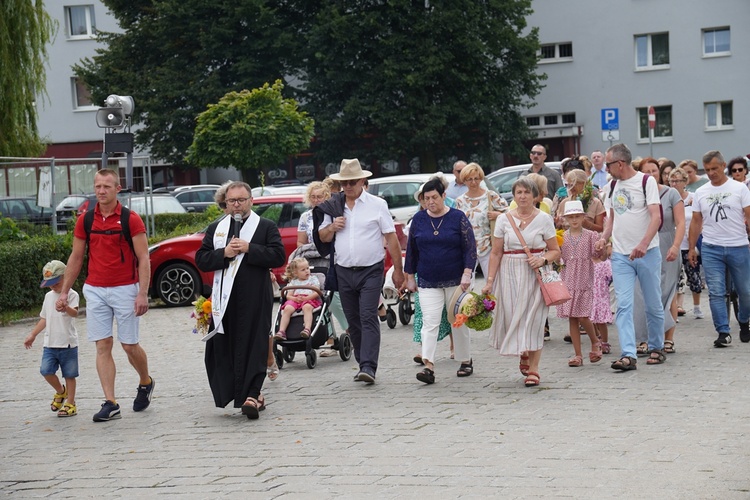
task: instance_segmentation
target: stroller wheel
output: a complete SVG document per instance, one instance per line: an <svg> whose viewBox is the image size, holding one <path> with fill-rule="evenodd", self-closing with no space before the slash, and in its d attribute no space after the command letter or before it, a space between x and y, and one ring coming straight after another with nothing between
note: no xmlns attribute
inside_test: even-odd
<svg viewBox="0 0 750 500"><path fill-rule="evenodd" d="M403 300L399 301L398 308L399 314L399 318L402 325L407 325L411 321L412 313L409 301L408 300Z"/></svg>
<svg viewBox="0 0 750 500"><path fill-rule="evenodd" d="M397 324L397 320L395 311L393 311L393 309L389 307L387 310L386 315L386 321L389 328L391 329L395 328Z"/></svg>
<svg viewBox="0 0 750 500"><path fill-rule="evenodd" d="M351 358L352 350L352 344L351 339L348 333L345 333L340 336L338 340L339 346L338 348L340 357L343 361L347 361Z"/></svg>
<svg viewBox="0 0 750 500"><path fill-rule="evenodd" d="M310 369L314 369L316 365L317 361L317 354L315 350L311 350L310 353L306 354L306 358L307 366Z"/></svg>
<svg viewBox="0 0 750 500"><path fill-rule="evenodd" d="M285 346L283 346L282 349L283 359L287 362L292 362L294 359L295 355L295 351L291 350L290 350Z"/></svg>
<svg viewBox="0 0 750 500"><path fill-rule="evenodd" d="M282 368L284 364L284 361L282 353L277 350L274 350L274 357L276 361L276 363L279 369L283 369Z"/></svg>

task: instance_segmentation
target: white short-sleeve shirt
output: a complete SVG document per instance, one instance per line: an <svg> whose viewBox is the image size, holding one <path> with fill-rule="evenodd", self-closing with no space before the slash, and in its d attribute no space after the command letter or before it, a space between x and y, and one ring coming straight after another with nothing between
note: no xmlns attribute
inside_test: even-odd
<svg viewBox="0 0 750 500"><path fill-rule="evenodd" d="M40 316L46 320L46 324L44 340L44 347L59 348L76 347L78 344L78 337L74 318L69 315L65 312L60 312L55 309L55 304L60 294L51 290L46 293ZM71 289L68 294L68 305L72 308L77 308L79 305L79 295L76 291Z"/></svg>
<svg viewBox="0 0 750 500"><path fill-rule="evenodd" d="M693 212L700 212L703 219L703 243L728 247L747 246L748 242L745 224L744 208L750 205L750 190L743 184L727 177L726 182L719 186L715 186L710 183L705 184L695 191L692 207Z"/></svg>
<svg viewBox="0 0 750 500"><path fill-rule="evenodd" d="M625 180L617 180L612 194L610 197L611 183L606 185L604 196L606 209L608 214L610 209L614 209L614 217L612 235L614 252L629 255L642 239L651 220L648 205L659 205L660 201L657 181L651 177L647 179L645 197L643 186L643 173L638 172L632 177ZM658 230L648 246L648 250L659 246Z"/></svg>

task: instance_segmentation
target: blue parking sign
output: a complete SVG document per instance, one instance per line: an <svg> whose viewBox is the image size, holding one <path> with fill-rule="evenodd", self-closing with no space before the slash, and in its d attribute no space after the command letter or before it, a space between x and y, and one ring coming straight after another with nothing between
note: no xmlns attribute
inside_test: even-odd
<svg viewBox="0 0 750 500"><path fill-rule="evenodd" d="M603 108L601 111L601 117L602 129L603 131L614 130L619 130L619 112L618 108Z"/></svg>

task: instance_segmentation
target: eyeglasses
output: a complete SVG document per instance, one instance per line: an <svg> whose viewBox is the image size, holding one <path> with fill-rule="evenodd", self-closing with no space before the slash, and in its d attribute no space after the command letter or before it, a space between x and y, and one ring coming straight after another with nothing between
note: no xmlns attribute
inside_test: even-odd
<svg viewBox="0 0 750 500"><path fill-rule="evenodd" d="M250 198L237 198L235 199L226 199L226 203L229 205L241 205L247 202Z"/></svg>
<svg viewBox="0 0 750 500"><path fill-rule="evenodd" d="M354 186L358 183L360 179L357 179L353 180L343 180L339 181L341 185L342 186Z"/></svg>
<svg viewBox="0 0 750 500"><path fill-rule="evenodd" d="M543 152L537 151L533 151L533 149L530 153L530 154L535 156L540 155L545 155L545 153Z"/></svg>
<svg viewBox="0 0 750 500"><path fill-rule="evenodd" d="M473 178L468 178L464 181L467 182L477 182L481 181L481 179L477 177L471 177Z"/></svg>
<svg viewBox="0 0 750 500"><path fill-rule="evenodd" d="M678 179L674 178L676 179L670 179L670 182L675 183L686 183L687 181L687 179Z"/></svg>
<svg viewBox="0 0 750 500"><path fill-rule="evenodd" d="M623 161L621 160L613 160L615 161L605 163L606 167L609 168L613 165L617 163L619 163Z"/></svg>
<svg viewBox="0 0 750 500"><path fill-rule="evenodd" d="M740 173L745 171L745 169L743 168L732 168L731 171L733 173L737 172Z"/></svg>

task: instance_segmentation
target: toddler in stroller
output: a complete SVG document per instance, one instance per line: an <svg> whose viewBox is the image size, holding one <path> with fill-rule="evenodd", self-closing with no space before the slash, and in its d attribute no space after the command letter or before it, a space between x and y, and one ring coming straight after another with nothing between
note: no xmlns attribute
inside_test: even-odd
<svg viewBox="0 0 750 500"><path fill-rule="evenodd" d="M296 352L304 351L309 369L315 368L317 358L316 349L321 347L329 337L333 339L332 349L337 350L342 361L350 360L353 345L347 332L337 337L335 331L330 310L332 292L324 291L325 274L311 273L307 259L297 258L291 261L287 268L288 285L280 290L282 305L279 309L275 324L276 330L273 353L279 368L283 367L284 361L289 362L293 361Z"/></svg>

